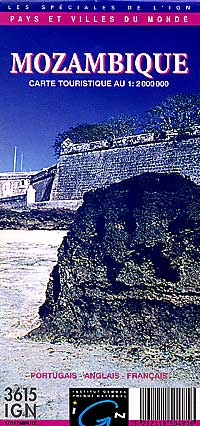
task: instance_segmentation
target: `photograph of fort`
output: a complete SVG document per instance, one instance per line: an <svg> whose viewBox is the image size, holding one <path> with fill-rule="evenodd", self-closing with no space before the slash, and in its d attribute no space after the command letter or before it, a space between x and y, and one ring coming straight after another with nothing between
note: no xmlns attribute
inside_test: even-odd
<svg viewBox="0 0 200 426"><path fill-rule="evenodd" d="M26 172L0 173L0 208L12 209L21 208L63 208L75 210L82 204L84 193L99 188L145 173L176 173L189 178L198 185L200 181L200 166L199 162L200 148L200 126L196 125L190 131L186 138L177 140L177 131L168 131L160 140L156 139L153 132L133 135L115 139L111 142L104 140L76 144L69 139L63 141L58 162L54 165L39 171Z"/></svg>
<svg viewBox="0 0 200 426"><path fill-rule="evenodd" d="M38 393L37 419L69 419L68 402L69 388L200 387L200 358L199 353L200 317L200 107L198 50L199 46L199 27L159 26L154 29L128 25L124 28L92 26L18 27L12 26L1 32L1 77L0 211L0 288L1 398L7 386L23 389L36 386ZM96 59L99 52L148 52L186 52L190 73L181 74L171 73L159 75L152 70L152 80L137 74L82 75L76 74L63 77L70 82L92 79L104 82L109 77L113 87L87 87L79 86L31 87L28 80L55 79L56 83L64 76L19 73L11 74L11 52L18 52L21 58L27 52L45 52L49 57L54 52L77 52L81 59L89 51ZM0 403L0 418L4 418L4 405ZM23 167L19 158L19 152L23 153Z"/></svg>

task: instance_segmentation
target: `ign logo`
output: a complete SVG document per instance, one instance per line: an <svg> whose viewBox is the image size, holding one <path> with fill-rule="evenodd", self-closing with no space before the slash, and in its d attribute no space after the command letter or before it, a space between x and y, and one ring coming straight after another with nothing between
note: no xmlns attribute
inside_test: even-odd
<svg viewBox="0 0 200 426"><path fill-rule="evenodd" d="M110 388L106 389L96 388L74 388L70 390L70 426L128 426L128 389Z"/></svg>

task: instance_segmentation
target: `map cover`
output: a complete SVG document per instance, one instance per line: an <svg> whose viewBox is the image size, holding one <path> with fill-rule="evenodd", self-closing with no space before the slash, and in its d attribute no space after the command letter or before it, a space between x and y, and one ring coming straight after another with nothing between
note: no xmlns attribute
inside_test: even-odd
<svg viewBox="0 0 200 426"><path fill-rule="evenodd" d="M0 94L1 116L0 171L0 337L1 344L0 407L0 426L165 426L192 426L200 422L199 308L200 300L200 124L200 2L180 1L72 1L0 1Z"/></svg>

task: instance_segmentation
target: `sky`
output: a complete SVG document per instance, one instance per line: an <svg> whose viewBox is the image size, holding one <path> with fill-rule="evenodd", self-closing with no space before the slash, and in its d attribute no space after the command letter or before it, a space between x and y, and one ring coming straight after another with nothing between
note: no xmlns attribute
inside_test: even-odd
<svg viewBox="0 0 200 426"><path fill-rule="evenodd" d="M200 89L200 62L199 50L200 28L196 27L89 27L66 27L8 27L0 28L0 120L1 124L0 143L0 172L12 170L14 146L17 146L18 154L18 172L20 168L20 155L23 151L24 159L23 169L27 171L40 169L51 165L56 162L52 146L57 134L79 123L95 123L115 115L145 111L162 101L165 97L178 93L190 93ZM104 88L29 88L28 81L31 77L25 74L13 75L9 73L11 66L11 52L19 52L22 56L26 52L45 52L50 54L54 51L71 53L76 52L80 55L84 52L90 52L94 54L98 52L132 52L136 53L145 52L149 53L158 52L187 52L189 56L188 64L190 71L190 75L177 75L169 74L159 79L168 79L171 85L167 88ZM55 77L47 75L35 75L34 78L42 79ZM116 78L124 78L124 74ZM130 79L130 75L125 78Z"/></svg>

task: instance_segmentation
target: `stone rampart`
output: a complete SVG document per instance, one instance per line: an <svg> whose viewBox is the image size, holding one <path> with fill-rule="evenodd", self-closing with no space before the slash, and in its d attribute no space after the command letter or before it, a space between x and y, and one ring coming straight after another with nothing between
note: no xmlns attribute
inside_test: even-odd
<svg viewBox="0 0 200 426"><path fill-rule="evenodd" d="M35 201L38 202L44 202L49 200L52 188L53 181L55 176L56 168L56 166L53 166L46 169L40 170L42 171L37 172L37 174L33 175L31 179L31 184L33 188L34 188L36 192L36 196Z"/></svg>
<svg viewBox="0 0 200 426"><path fill-rule="evenodd" d="M91 147L86 150L84 146L79 145L64 147L61 154L52 188L51 196L51 200L81 200L85 192L109 185L140 174L149 172L154 173L177 173L181 175L190 177L195 183L200 184L200 138L196 136L187 138L187 140L179 141L175 138L163 141L152 141L152 137L144 138L128 138L128 144L126 138L121 139L121 143L116 146L103 146L102 142Z"/></svg>
<svg viewBox="0 0 200 426"><path fill-rule="evenodd" d="M37 172L23 173L0 173L0 206L9 205L5 200L11 198L11 203L13 206L13 196L27 196L30 187L35 191L35 197L32 203L46 203L55 204L55 208L58 208L58 204L62 208L77 209L82 202L84 193L99 188L107 186L144 173L176 173L188 177L197 184L200 184L200 137L197 133L192 136L188 135L187 139L180 141L175 133L166 135L166 140L156 141L152 133L146 133L122 138L111 141L98 141L79 144L72 143L70 140L66 140L63 144L60 157L58 164Z"/></svg>
<svg viewBox="0 0 200 426"><path fill-rule="evenodd" d="M13 196L2 198L0 200L0 209L5 209L14 210L26 208L27 204L27 199L26 194L22 194L22 195Z"/></svg>
<svg viewBox="0 0 200 426"><path fill-rule="evenodd" d="M3 173L0 174L0 208L17 208L29 206L30 207L30 189L35 193L33 203L47 202L50 198L51 191L56 169L56 166L52 166L37 172L19 172L11 173L13 172Z"/></svg>

